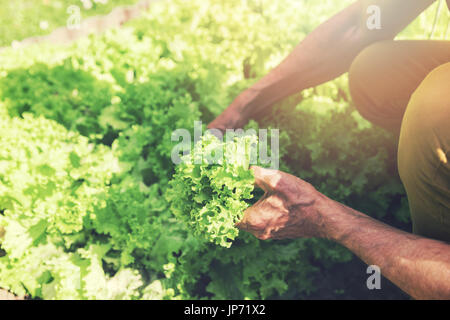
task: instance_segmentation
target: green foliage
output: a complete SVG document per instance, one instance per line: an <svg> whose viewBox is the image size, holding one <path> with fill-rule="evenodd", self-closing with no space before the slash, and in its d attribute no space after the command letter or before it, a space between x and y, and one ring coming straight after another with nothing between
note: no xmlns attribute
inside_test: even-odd
<svg viewBox="0 0 450 320"><path fill-rule="evenodd" d="M0 199L2 214L0 218L0 225L4 230L4 235L0 241L4 256L0 258L0 284L16 293L51 299L69 299L85 297L113 297L117 294L127 298L136 295L137 281L134 271L123 269L120 275L110 278L106 277L101 266L101 258L108 250L109 244L85 244L85 248L71 248L70 235L81 235L84 219L88 217L96 201L96 196L106 189L118 167L116 158L106 147L89 144L87 140L76 133L68 131L53 121L25 114L23 119L4 116L0 119ZM118 280L123 281L124 287L106 288Z"/></svg>
<svg viewBox="0 0 450 320"><path fill-rule="evenodd" d="M171 209L178 218L186 222L189 228L193 229L195 235L201 236L224 247L230 247L232 242L240 232L234 225L242 219L243 212L249 205L244 201L252 197L254 178L249 168L252 152L257 146L257 137L250 135L243 137L228 138L225 142L221 141L212 134L207 134L195 145L193 153L185 156L182 163L177 167L177 172L170 183L171 189L167 191L167 198L171 205Z"/></svg>
<svg viewBox="0 0 450 320"><path fill-rule="evenodd" d="M199 118L200 114L197 107L197 103L193 102L190 93L179 82L179 73L165 72L163 76L155 75L150 82L126 86L124 93L119 93L120 103L109 110L105 109L103 115L108 114L108 123L116 130L123 130L113 144L113 148L121 161L121 165L129 171L129 175L140 180L147 185L151 185L157 182L165 184L174 171L170 156L175 143L171 141L171 133L178 128L192 129L195 120Z"/></svg>
<svg viewBox="0 0 450 320"><path fill-rule="evenodd" d="M44 64L40 63L26 69L15 69L8 72L7 76L0 79L0 91L11 116L21 116L25 112L30 112L44 116L49 119L54 119L69 129L77 131L86 136L93 133L99 133L105 131L95 119L100 116L102 110L111 104L112 93L109 84L97 80L87 72L74 68L70 60L65 60L63 64L50 68Z"/></svg>
<svg viewBox="0 0 450 320"><path fill-rule="evenodd" d="M0 150L0 156L2 167L0 174L1 192L1 205L6 217L20 219L21 224L32 225L42 223L41 227L37 228L42 233L69 233L80 231L83 217L90 208L91 204L90 198L98 192L100 187L109 183L118 166L117 161L112 153L105 146L89 144L86 138L81 137L77 134L66 130L55 122L47 120L42 117L34 118L28 114L24 114L24 118L11 118L5 117L1 119Z"/></svg>
<svg viewBox="0 0 450 320"><path fill-rule="evenodd" d="M163 298L167 293L162 289L156 293L155 278L143 280L146 275L140 273L137 268L136 258L143 261L148 258L153 247L164 230L163 222L167 219L167 214L158 215L167 209L157 184L142 192L138 185L130 183L112 184L122 174L119 168L119 161L107 146L90 144L87 138L70 131L53 121L25 113L22 118L10 118L4 113L0 120L0 213L0 227L3 231L0 240L1 255L0 260L0 285L20 295L25 294L46 299L132 299L144 296L148 298ZM153 285L151 292L144 284Z"/></svg>

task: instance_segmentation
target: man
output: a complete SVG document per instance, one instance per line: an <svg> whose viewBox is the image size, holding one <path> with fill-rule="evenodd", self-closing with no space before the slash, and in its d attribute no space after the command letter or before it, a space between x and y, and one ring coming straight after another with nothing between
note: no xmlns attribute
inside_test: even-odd
<svg viewBox="0 0 450 320"><path fill-rule="evenodd" d="M222 130L241 127L252 117L256 117L275 102L289 95L330 80L348 71L350 90L354 101L361 114L373 123L399 135L398 163L400 175L408 194L414 234L410 234L388 226L344 205L327 198L304 180L282 172L252 166L257 185L267 192L258 202L246 211L243 219L237 226L261 239L276 239L306 237L320 237L334 240L348 248L368 264L379 266L384 275L412 297L420 299L450 299L450 233L450 41L393 41L395 36L436 0L359 0L327 21L305 38L283 62L253 86L240 94L232 103L209 127ZM370 30L367 25L368 6L377 6L381 13L381 28Z"/></svg>

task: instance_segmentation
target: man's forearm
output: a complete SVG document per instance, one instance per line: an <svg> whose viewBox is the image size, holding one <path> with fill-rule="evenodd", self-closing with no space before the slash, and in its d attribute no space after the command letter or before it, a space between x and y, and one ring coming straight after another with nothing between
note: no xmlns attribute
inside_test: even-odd
<svg viewBox="0 0 450 320"><path fill-rule="evenodd" d="M333 79L347 71L355 57L367 46L378 41L391 39L435 0L400 0L396 1L388 0L360 0L345 9L321 25L306 37L282 63L250 88L243 92L232 104L237 110L245 121L249 118L256 117L276 102L290 95ZM380 6L382 23L381 30L368 30L366 26L367 12L367 7L372 4Z"/></svg>
<svg viewBox="0 0 450 320"><path fill-rule="evenodd" d="M360 9L360 3L355 3L321 25L311 33L275 68L250 88L242 93L241 99L244 103L242 113L250 117L256 116L274 103L292 94L325 82L334 78L347 71L354 57L367 45L363 40L359 25Z"/></svg>
<svg viewBox="0 0 450 320"><path fill-rule="evenodd" d="M450 245L442 242L425 238L404 232L384 224L334 201L331 207L327 206L326 210L332 210L331 214L326 215L327 219L324 223L326 237L339 243L346 247L368 264L380 267L382 274L415 299L450 299Z"/></svg>

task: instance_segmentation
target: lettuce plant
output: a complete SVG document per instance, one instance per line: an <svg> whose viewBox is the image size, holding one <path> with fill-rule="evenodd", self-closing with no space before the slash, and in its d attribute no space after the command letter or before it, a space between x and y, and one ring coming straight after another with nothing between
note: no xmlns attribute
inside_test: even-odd
<svg viewBox="0 0 450 320"><path fill-rule="evenodd" d="M257 137L252 135L229 137L224 143L211 134L206 134L195 146L192 153L184 157L182 162L177 168L173 180L169 183L171 188L167 192L167 198L171 203L171 209L176 216L187 223L192 229L195 235L202 237L223 247L230 247L233 240L238 236L239 232L235 225L242 217L244 211L248 206L247 200L251 199L254 186L254 175L249 169L249 165L257 145Z"/></svg>

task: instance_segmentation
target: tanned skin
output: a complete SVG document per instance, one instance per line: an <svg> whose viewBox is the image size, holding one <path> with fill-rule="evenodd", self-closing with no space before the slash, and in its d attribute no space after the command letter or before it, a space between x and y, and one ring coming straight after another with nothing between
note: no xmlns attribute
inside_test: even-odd
<svg viewBox="0 0 450 320"><path fill-rule="evenodd" d="M265 195L255 204L246 211L243 220L236 226L250 232L260 239L326 238L337 242L346 247L368 264L380 266L382 274L415 299L450 299L450 244L410 234L384 224L371 218L364 214L328 198L319 192L310 184L296 177L280 171L252 167L256 180L256 184L265 191ZM223 130L230 128L241 128L251 117L255 117L276 102L292 94L331 80L348 71L352 61L366 46L379 41L392 39L421 13L436 0L359 0L321 25L304 39L282 63L250 88L241 93L223 113L207 127ZM369 5L379 5L382 13L382 30L367 30L365 23L367 16L366 10Z"/></svg>

